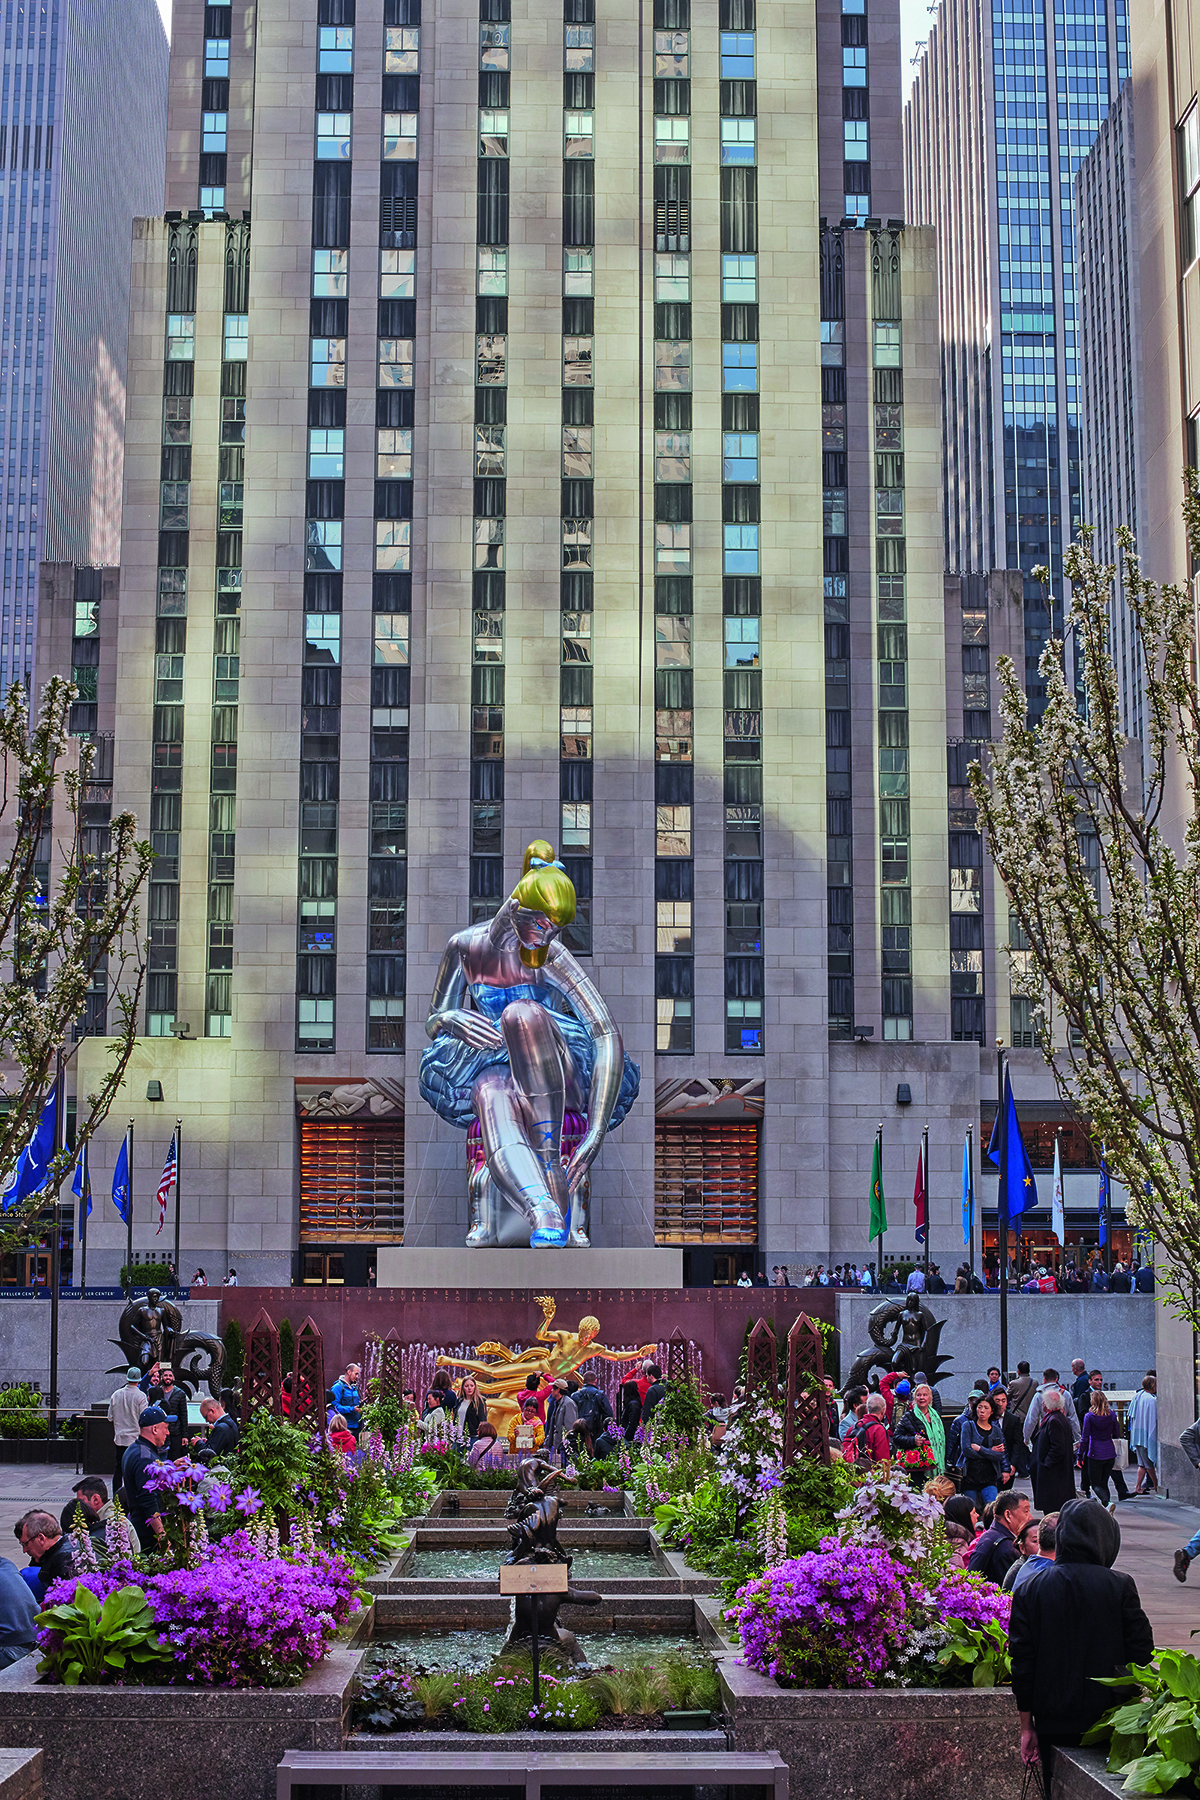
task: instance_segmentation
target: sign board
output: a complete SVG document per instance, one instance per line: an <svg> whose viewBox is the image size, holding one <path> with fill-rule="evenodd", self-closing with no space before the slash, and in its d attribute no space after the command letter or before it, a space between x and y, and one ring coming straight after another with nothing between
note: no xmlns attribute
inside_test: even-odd
<svg viewBox="0 0 1200 1800"><path fill-rule="evenodd" d="M569 1570L566 1563L502 1565L499 1571L500 1595L520 1595L568 1592Z"/></svg>

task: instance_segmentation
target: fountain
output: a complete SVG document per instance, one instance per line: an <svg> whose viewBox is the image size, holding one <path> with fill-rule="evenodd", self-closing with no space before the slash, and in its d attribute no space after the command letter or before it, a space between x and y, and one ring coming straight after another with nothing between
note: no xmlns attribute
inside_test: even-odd
<svg viewBox="0 0 1200 1800"><path fill-rule="evenodd" d="M515 1594L513 1620L501 1654L531 1648L536 1671L539 1640L554 1645L564 1658L580 1664L586 1660L576 1637L558 1623L557 1614L564 1602L582 1606L599 1605L602 1595L569 1587L570 1557L559 1544L557 1534L560 1503L551 1486L564 1474L540 1457L523 1459L518 1468L516 1487L505 1511L513 1547L505 1561L507 1566L565 1565L566 1576L558 1591L539 1591L533 1587Z"/></svg>

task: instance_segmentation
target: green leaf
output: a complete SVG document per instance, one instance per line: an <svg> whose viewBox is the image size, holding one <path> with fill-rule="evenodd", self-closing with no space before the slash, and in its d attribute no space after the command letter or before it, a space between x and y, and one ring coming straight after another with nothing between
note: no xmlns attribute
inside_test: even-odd
<svg viewBox="0 0 1200 1800"><path fill-rule="evenodd" d="M72 1605L87 1618L95 1618L99 1616L102 1610L101 1603L97 1597L81 1583L77 1583Z"/></svg>
<svg viewBox="0 0 1200 1800"><path fill-rule="evenodd" d="M972 1686L979 1688L995 1686L994 1668L992 1659L988 1657L977 1662L973 1673Z"/></svg>
<svg viewBox="0 0 1200 1800"><path fill-rule="evenodd" d="M62 1678L64 1685L79 1685L82 1673L82 1665L77 1662L71 1662L65 1666Z"/></svg>
<svg viewBox="0 0 1200 1800"><path fill-rule="evenodd" d="M1189 1723L1164 1735L1160 1730L1158 1737L1158 1742L1163 1752L1172 1760L1179 1760L1190 1766L1200 1760L1200 1739L1193 1725Z"/></svg>
<svg viewBox="0 0 1200 1800"><path fill-rule="evenodd" d="M1142 1756L1145 1750L1145 1737L1140 1733L1114 1734L1107 1762L1108 1772L1114 1773Z"/></svg>
<svg viewBox="0 0 1200 1800"><path fill-rule="evenodd" d="M1125 1775L1124 1792L1158 1794L1169 1792L1174 1785L1187 1774L1187 1766L1176 1763L1162 1756L1143 1756L1126 1765L1120 1772Z"/></svg>

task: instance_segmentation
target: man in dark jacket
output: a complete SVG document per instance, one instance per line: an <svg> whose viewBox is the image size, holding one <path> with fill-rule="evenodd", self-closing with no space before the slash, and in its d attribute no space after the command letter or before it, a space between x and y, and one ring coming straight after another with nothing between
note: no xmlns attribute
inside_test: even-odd
<svg viewBox="0 0 1200 1800"><path fill-rule="evenodd" d="M21 1547L38 1568L38 1598L44 1606L47 1591L52 1584L75 1574L75 1567L72 1543L63 1536L59 1522L50 1514L40 1511L33 1511L22 1520Z"/></svg>
<svg viewBox="0 0 1200 1800"><path fill-rule="evenodd" d="M588 1442L594 1447L596 1441L603 1436L608 1423L612 1418L612 1409L604 1393L590 1380L581 1385L574 1395L579 1425L586 1434Z"/></svg>
<svg viewBox="0 0 1200 1800"><path fill-rule="evenodd" d="M177 1459L183 1454L186 1441L189 1435L188 1402L186 1392L176 1384L173 1370L164 1364L160 1369L159 1384L150 1388L148 1397L150 1404L159 1406L167 1418L169 1429L169 1452L172 1459Z"/></svg>
<svg viewBox="0 0 1200 1800"><path fill-rule="evenodd" d="M201 1415L208 1430L208 1437L200 1455L205 1460L222 1460L235 1452L240 1436L240 1425L225 1409L222 1401L207 1396L200 1404Z"/></svg>
<svg viewBox="0 0 1200 1800"><path fill-rule="evenodd" d="M1000 1585L1009 1568L1019 1557L1016 1539L1031 1515L1028 1496L1009 1491L1000 1494L995 1503L992 1526L977 1540L968 1563L968 1570Z"/></svg>
<svg viewBox="0 0 1200 1800"><path fill-rule="evenodd" d="M1097 1685L1099 1679L1112 1677L1131 1663L1146 1664L1154 1651L1153 1633L1132 1578L1112 1570L1122 1540L1116 1519L1095 1500L1069 1500L1060 1511L1056 1530L1055 1565L1014 1589L1010 1628L1012 1685L1020 1717L1022 1759L1027 1764L1042 1758L1047 1790L1052 1772L1052 1745L1077 1746L1082 1736L1114 1702L1114 1691Z"/></svg>
<svg viewBox="0 0 1200 1800"><path fill-rule="evenodd" d="M153 1539L163 1536L164 1529L159 1513L160 1500L158 1494L146 1486L147 1471L167 1459L166 1444L169 1433L167 1416L159 1406L148 1406L139 1417L140 1436L125 1452L122 1467L122 1484L127 1512L142 1543L149 1546Z"/></svg>
<svg viewBox="0 0 1200 1800"><path fill-rule="evenodd" d="M654 1412L666 1395L666 1389L661 1369L656 1365L651 1365L647 1371L650 1377L650 1385L642 1397L642 1411L641 1422L644 1427L648 1427Z"/></svg>

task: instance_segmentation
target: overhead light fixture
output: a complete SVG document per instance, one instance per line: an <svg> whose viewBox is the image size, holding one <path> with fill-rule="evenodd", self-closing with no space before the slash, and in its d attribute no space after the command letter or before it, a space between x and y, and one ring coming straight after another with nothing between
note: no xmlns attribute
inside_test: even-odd
<svg viewBox="0 0 1200 1800"><path fill-rule="evenodd" d="M148 1101L159 1102L163 1101L163 1091L161 1081L156 1079L150 1079L147 1084L146 1097Z"/></svg>

